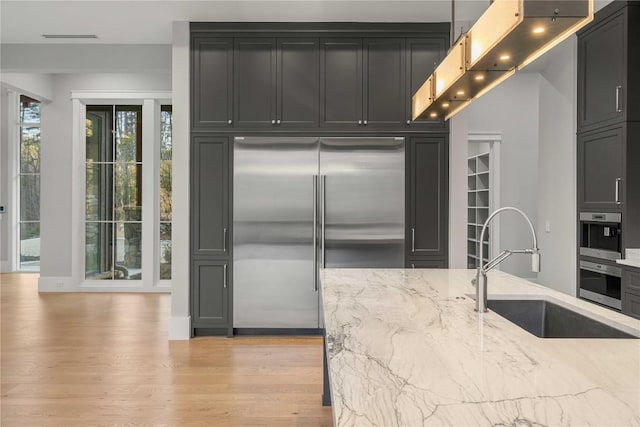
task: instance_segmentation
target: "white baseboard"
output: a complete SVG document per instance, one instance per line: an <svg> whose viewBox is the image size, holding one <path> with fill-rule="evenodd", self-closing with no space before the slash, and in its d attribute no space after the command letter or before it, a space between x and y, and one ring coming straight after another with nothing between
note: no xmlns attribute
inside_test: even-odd
<svg viewBox="0 0 640 427"><path fill-rule="evenodd" d="M7 261L0 261L0 273L7 273L12 272L11 264L10 261L6 260Z"/></svg>
<svg viewBox="0 0 640 427"><path fill-rule="evenodd" d="M182 317L172 316L170 320L168 338L170 340L189 340L191 336L190 329L191 326L190 321L190 316Z"/></svg>
<svg viewBox="0 0 640 427"><path fill-rule="evenodd" d="M38 281L38 292L69 292L73 291L72 286L72 277L43 277L41 276Z"/></svg>

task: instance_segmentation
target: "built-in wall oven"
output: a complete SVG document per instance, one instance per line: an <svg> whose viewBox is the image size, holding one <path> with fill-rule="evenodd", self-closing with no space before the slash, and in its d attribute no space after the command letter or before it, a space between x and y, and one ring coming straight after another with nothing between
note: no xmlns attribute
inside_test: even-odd
<svg viewBox="0 0 640 427"><path fill-rule="evenodd" d="M615 260L622 258L622 240L621 213L606 213L580 212L580 230L579 293L580 297L608 306L621 311L621 281L622 271L620 267L615 264Z"/></svg>
<svg viewBox="0 0 640 427"><path fill-rule="evenodd" d="M621 250L622 246L621 213L604 213L580 212L580 255L596 258L614 261L622 258Z"/></svg>
<svg viewBox="0 0 640 427"><path fill-rule="evenodd" d="M580 286L579 294L581 298L587 299L616 309L621 311L621 284L622 268L613 266L582 260L580 262L579 284Z"/></svg>

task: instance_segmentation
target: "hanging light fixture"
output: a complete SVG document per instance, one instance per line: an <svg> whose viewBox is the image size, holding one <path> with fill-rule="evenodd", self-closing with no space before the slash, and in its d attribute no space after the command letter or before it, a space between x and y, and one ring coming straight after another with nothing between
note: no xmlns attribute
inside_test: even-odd
<svg viewBox="0 0 640 427"><path fill-rule="evenodd" d="M494 0L468 32L456 41L445 58L414 95L412 101L412 116L414 120L419 118L436 119L440 118L449 119L472 101L488 91L568 37L593 19L593 0Z"/></svg>

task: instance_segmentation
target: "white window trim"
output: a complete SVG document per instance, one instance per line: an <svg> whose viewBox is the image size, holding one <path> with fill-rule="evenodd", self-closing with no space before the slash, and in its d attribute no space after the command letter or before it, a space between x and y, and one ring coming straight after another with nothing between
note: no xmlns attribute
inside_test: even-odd
<svg viewBox="0 0 640 427"><path fill-rule="evenodd" d="M8 100L7 113L10 120L7 121L8 125L8 150L7 154L9 159L9 205L7 208L9 216L10 226L8 252L9 271L19 271L19 253L20 249L19 234L19 196L20 192L19 183L19 162L20 152L19 119L19 94L14 91L8 91Z"/></svg>
<svg viewBox="0 0 640 427"><path fill-rule="evenodd" d="M501 152L502 134L499 132L495 133L485 132L469 132L467 140L469 144L482 142L489 143L490 148L489 152L490 166L489 180L490 184L489 214L501 207L500 202L500 198L501 190L500 186ZM495 217L489 229L492 242L500 242L500 217ZM499 244L490 244L490 259L495 258L499 253ZM500 265L495 268L500 270Z"/></svg>
<svg viewBox="0 0 640 427"><path fill-rule="evenodd" d="M36 127L41 129L41 117L38 123L20 122L21 95L27 96L38 101L42 109L43 101L23 93L16 93L14 118L17 124L13 128L15 132L14 139L16 150L13 158L15 162L14 170L15 172L14 188L15 188L14 194L16 199L14 204L15 208L15 232L16 236L14 241L15 259L15 271L27 273L40 273L40 265L35 269L23 269L21 262L21 243L22 239L20 226L22 222L20 218L21 182L21 178L22 174L20 169L21 165L22 133L22 128L29 127ZM41 212L38 221L23 221L26 222L36 222L41 224ZM42 134L40 134L40 147L42 144ZM39 174L41 181L41 171ZM40 158L40 165L42 164Z"/></svg>
<svg viewBox="0 0 640 427"><path fill-rule="evenodd" d="M128 92L72 91L71 98L73 106L72 193L72 290L93 292L171 292L171 280L159 280L159 173L160 151L160 105L171 104L171 92L163 91ZM143 149L143 162L142 184L143 188L142 231L141 247L142 253L142 278L138 280L97 280L85 279L85 172L86 138L85 131L86 105L142 105Z"/></svg>

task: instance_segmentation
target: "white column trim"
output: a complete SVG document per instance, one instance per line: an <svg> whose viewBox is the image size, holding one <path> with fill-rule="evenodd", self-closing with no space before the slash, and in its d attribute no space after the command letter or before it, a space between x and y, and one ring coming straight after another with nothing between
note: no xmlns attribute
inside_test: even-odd
<svg viewBox="0 0 640 427"><path fill-rule="evenodd" d="M8 91L8 100L7 111L8 117L7 124L9 128L7 134L8 139L9 177L9 201L10 205L7 207L9 218L8 267L8 271L18 271L20 247L18 227L19 227L19 173L19 138L18 125L19 119L18 104L19 100L17 92L13 91Z"/></svg>
<svg viewBox="0 0 640 427"><path fill-rule="evenodd" d="M157 280L157 266L159 237L159 232L155 232L159 227L159 216L158 211L159 201L157 179L159 167L159 127L160 107L154 99L144 99L142 109L142 165L142 238L141 242L142 258L141 262L142 272L142 283L144 290L150 290L154 287Z"/></svg>
<svg viewBox="0 0 640 427"><path fill-rule="evenodd" d="M168 338L170 340L189 340L190 338L191 323L190 316L186 316L182 317L172 316L170 320Z"/></svg>
<svg viewBox="0 0 640 427"><path fill-rule="evenodd" d="M86 106L78 99L72 99L72 106L73 110L72 131L72 210L71 214L72 220L71 238L72 246L71 268L72 274L71 286L77 288L84 279L84 266L85 260L83 247L85 247L84 225L85 165L84 159L85 155L86 126L84 124L86 117Z"/></svg>

